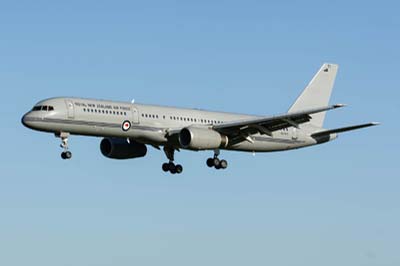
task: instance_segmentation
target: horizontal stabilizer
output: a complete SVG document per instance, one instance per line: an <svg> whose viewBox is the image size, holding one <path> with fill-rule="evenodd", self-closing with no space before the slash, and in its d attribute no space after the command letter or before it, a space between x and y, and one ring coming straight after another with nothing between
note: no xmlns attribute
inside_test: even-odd
<svg viewBox="0 0 400 266"><path fill-rule="evenodd" d="M373 122L371 123L369 123L358 125L346 127L334 129L318 132L311 135L311 137L319 137L328 135L336 133L340 133L354 130L368 127L375 126L379 125L379 123Z"/></svg>

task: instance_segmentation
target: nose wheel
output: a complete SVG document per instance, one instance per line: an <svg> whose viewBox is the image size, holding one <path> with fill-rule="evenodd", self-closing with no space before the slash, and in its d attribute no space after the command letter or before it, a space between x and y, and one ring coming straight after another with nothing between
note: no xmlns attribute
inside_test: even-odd
<svg viewBox="0 0 400 266"><path fill-rule="evenodd" d="M164 147L164 151L166 155L169 160L169 162L162 165L162 170L165 172L169 172L172 174L180 174L183 172L183 168L182 165L178 164L176 165L174 162L174 155L175 149L168 147Z"/></svg>
<svg viewBox="0 0 400 266"><path fill-rule="evenodd" d="M72 157L72 153L70 151L66 151L61 153L61 158L65 160L73 158Z"/></svg>
<svg viewBox="0 0 400 266"><path fill-rule="evenodd" d="M72 153L67 149L69 149L68 145L68 141L69 133L62 133L58 136L61 138L61 142L60 147L63 148L64 151L61 154L61 158L65 160L68 160L72 158Z"/></svg>
<svg viewBox="0 0 400 266"><path fill-rule="evenodd" d="M224 159L220 160L218 157L220 153L219 150L216 150L213 158L208 158L206 163L208 167L212 168L213 167L218 170L221 169L226 169L228 166L228 162L225 160Z"/></svg>

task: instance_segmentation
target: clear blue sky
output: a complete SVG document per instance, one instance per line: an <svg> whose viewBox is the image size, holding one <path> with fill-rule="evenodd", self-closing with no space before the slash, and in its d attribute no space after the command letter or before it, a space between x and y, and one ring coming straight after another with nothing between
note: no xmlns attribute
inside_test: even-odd
<svg viewBox="0 0 400 266"><path fill-rule="evenodd" d="M400 266L400 216L399 117L400 25L398 1L76 1L2 1L0 7L0 89L1 93L0 214L0 265L14 266L95 265L186 265L305 265L310 266L363 265ZM204 166L209 153L180 152L176 160L185 166L185 174L178 176L165 175L160 168L165 159L161 152L151 149L147 158L122 162L105 159L99 152L99 138L72 137L70 145L75 157L68 163L60 159L59 140L50 135L31 131L20 125L20 117L42 98L67 95L143 102L258 114L284 113L322 63L327 61L341 64L332 103L348 103L350 107L328 113L326 126L332 128L361 122L380 121L382 126L341 135L336 142L312 148L289 152L257 155L227 152L221 155L231 163L228 171L213 171Z"/></svg>

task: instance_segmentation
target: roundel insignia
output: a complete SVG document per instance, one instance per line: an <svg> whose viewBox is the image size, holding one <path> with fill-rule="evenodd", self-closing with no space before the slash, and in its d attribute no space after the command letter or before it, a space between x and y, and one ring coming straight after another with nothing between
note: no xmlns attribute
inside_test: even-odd
<svg viewBox="0 0 400 266"><path fill-rule="evenodd" d="M123 122L122 126L122 130L124 131L128 131L131 127L131 122L127 120Z"/></svg>

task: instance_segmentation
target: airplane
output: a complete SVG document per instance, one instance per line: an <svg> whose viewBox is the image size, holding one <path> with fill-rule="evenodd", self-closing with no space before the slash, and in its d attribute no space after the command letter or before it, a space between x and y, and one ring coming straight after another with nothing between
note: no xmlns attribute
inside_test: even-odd
<svg viewBox="0 0 400 266"><path fill-rule="evenodd" d="M39 102L27 113L22 118L23 125L31 129L44 132L54 133L56 137L61 138L62 159L71 159L72 154L69 150L68 141L70 135L76 135L102 137L100 144L100 151L105 157L113 159L130 159L144 157L147 153L147 146L151 146L159 150L163 149L169 162L162 164L162 171L174 174L179 174L183 172L183 166L175 163L175 151L185 150L200 151L210 150L214 152L214 156L207 159L206 163L208 167L218 169L225 169L229 166L227 161L219 158L221 150L252 152L270 152L292 150L328 142L336 139L339 133L379 125L374 122L333 129L325 129L323 125L327 111L346 106L342 104L328 105L331 95L339 65L325 63L286 113L270 116L259 116L220 112L207 111L203 110L139 104L132 102L124 102L67 97L50 98Z"/></svg>

